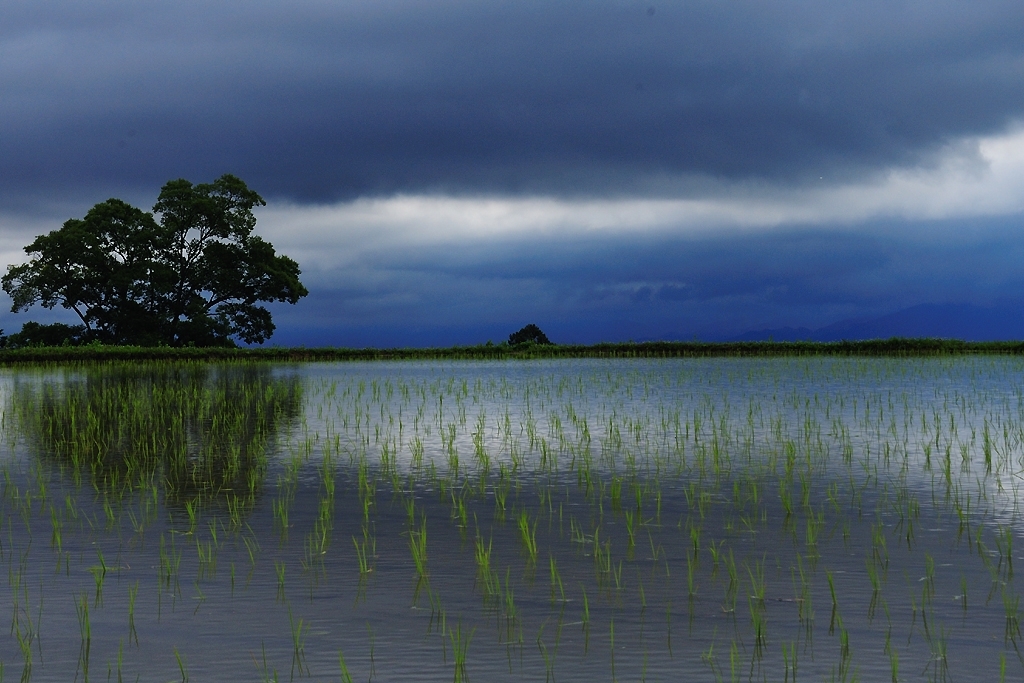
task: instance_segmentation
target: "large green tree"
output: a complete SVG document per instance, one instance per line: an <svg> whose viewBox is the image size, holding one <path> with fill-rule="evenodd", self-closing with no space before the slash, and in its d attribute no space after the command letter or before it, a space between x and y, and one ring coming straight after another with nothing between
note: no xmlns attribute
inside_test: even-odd
<svg viewBox="0 0 1024 683"><path fill-rule="evenodd" d="M24 264L9 266L1 285L13 300L12 311L17 312L38 304L51 309L59 305L76 313L86 328L85 337L107 343L146 345L231 345L235 337L247 343L263 343L275 330L270 313L260 302L294 302L309 293L299 280L300 269L294 260L276 253L272 245L253 233L256 223L253 208L266 202L236 176L224 175L212 183L195 185L181 178L164 185L151 214L113 198L94 206L83 219L69 219L60 229L38 237L24 249L31 258Z"/></svg>

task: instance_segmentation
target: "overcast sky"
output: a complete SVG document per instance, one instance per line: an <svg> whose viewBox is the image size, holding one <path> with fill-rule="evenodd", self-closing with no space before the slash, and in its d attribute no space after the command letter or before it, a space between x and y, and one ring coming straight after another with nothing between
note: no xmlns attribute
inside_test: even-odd
<svg viewBox="0 0 1024 683"><path fill-rule="evenodd" d="M150 209L162 184L177 177L203 183L233 172L268 199L256 230L299 262L311 295L296 306L274 307L279 330L271 343L391 346L496 341L529 322L537 323L556 342L723 336L765 327L823 325L924 303L1021 304L1024 296L1024 19L1019 0L780 2L720 0L698 2L431 0L193 2L5 0L0 6L0 259L20 263L25 243L112 195ZM6 304L0 323L10 333L26 319L63 319L43 309L13 316Z"/></svg>

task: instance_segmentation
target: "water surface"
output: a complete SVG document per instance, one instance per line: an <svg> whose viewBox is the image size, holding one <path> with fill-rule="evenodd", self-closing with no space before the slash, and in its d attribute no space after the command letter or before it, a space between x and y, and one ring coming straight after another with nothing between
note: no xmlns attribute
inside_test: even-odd
<svg viewBox="0 0 1024 683"><path fill-rule="evenodd" d="M1023 362L1009 358L918 359L826 359L573 360L338 364L160 364L6 370L0 379L3 409L1 557L9 580L0 586L11 620L0 649L5 680L478 680L838 680L1015 680L1024 673L1014 562L1021 563L1019 498L1024 434Z"/></svg>

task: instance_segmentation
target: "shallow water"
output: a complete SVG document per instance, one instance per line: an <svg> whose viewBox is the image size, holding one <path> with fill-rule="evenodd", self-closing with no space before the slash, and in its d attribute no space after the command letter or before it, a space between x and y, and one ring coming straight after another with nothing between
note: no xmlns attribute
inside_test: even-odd
<svg viewBox="0 0 1024 683"><path fill-rule="evenodd" d="M1024 466L1024 362L1007 358L951 359L728 359L258 365L160 365L5 371L0 380L4 408L1 557L9 580L0 589L12 621L0 644L4 680L348 680L533 680L846 680L1016 680L1024 673L1014 561L1020 564L1019 484ZM418 571L414 548L426 549Z"/></svg>

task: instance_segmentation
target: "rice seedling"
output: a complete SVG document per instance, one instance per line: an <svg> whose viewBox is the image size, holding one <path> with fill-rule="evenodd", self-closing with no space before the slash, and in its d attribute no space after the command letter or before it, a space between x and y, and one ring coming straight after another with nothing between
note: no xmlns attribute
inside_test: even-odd
<svg viewBox="0 0 1024 683"><path fill-rule="evenodd" d="M845 681L849 680L852 657L849 641L849 635L847 630L843 625L841 618L838 618L838 625L840 645L840 655L838 664L835 670L834 678L841 681Z"/></svg>
<svg viewBox="0 0 1024 683"><path fill-rule="evenodd" d="M616 591L621 592L623 587L622 582L622 562L620 559L620 562L612 568L611 572L614 582Z"/></svg>
<svg viewBox="0 0 1024 683"><path fill-rule="evenodd" d="M464 532L468 525L468 514L464 498L462 496L456 497L453 489L452 493L452 511L451 516L456 522L460 532Z"/></svg>
<svg viewBox="0 0 1024 683"><path fill-rule="evenodd" d="M182 683L186 683L190 680L185 662L183 657L176 647L173 648L175 658L181 675L181 679Z"/></svg>
<svg viewBox="0 0 1024 683"><path fill-rule="evenodd" d="M834 633L837 619L838 617L838 604L833 577L831 571L826 571L826 576L829 588L832 604L829 631L830 635Z"/></svg>
<svg viewBox="0 0 1024 683"><path fill-rule="evenodd" d="M707 651L701 653L701 659L704 664L708 666L714 676L716 681L722 681L722 675L721 670L717 662L714 654L715 638L713 637Z"/></svg>
<svg viewBox="0 0 1024 683"><path fill-rule="evenodd" d="M216 569L216 546L213 539L203 542L197 535L196 539L195 537L198 563L198 578L202 579L206 577L215 575Z"/></svg>
<svg viewBox="0 0 1024 683"><path fill-rule="evenodd" d="M538 553L536 538L536 532L537 522L536 518L531 525L527 511L522 510L517 518L517 523L523 548L527 555L529 564L535 566Z"/></svg>
<svg viewBox="0 0 1024 683"><path fill-rule="evenodd" d="M427 536L426 518L422 517L419 529L409 531L409 545L417 575L419 581L424 580L427 576L427 554L426 550Z"/></svg>
<svg viewBox="0 0 1024 683"><path fill-rule="evenodd" d="M1013 579L1013 560L1012 551L1013 535L1012 530L1008 527L999 526L995 535L997 550L999 554L998 569L1007 582Z"/></svg>
<svg viewBox="0 0 1024 683"><path fill-rule="evenodd" d="M59 557L63 550L62 536L63 522L54 506L50 506L51 530L51 547L55 548Z"/></svg>
<svg viewBox="0 0 1024 683"><path fill-rule="evenodd" d="M798 652L797 643L794 642L789 644L783 643L782 648L783 655L785 676L784 681L787 683L791 680L795 683L797 679L798 667Z"/></svg>
<svg viewBox="0 0 1024 683"><path fill-rule="evenodd" d="M369 622L367 622L366 626L369 637L369 649L370 671L369 680L372 680L376 673L375 664L375 659L374 655L375 651L375 632Z"/></svg>
<svg viewBox="0 0 1024 683"><path fill-rule="evenodd" d="M88 679L89 664L92 636L89 612L88 595L82 594L80 598L75 601L75 605L78 622L81 641L79 655L79 669L82 673L84 679Z"/></svg>
<svg viewBox="0 0 1024 683"><path fill-rule="evenodd" d="M285 601L285 580L286 562L275 560L274 564L277 581L277 601Z"/></svg>
<svg viewBox="0 0 1024 683"><path fill-rule="evenodd" d="M871 560L865 563L869 580L872 587L872 592L870 601L868 607L868 615L869 621L873 619L878 600L880 593L880 581L878 575L878 571L875 565Z"/></svg>
<svg viewBox="0 0 1024 683"><path fill-rule="evenodd" d="M255 566L257 556L260 551L260 546L255 534L251 533L248 535L241 535L242 540L251 566Z"/></svg>
<svg viewBox="0 0 1024 683"><path fill-rule="evenodd" d="M95 597L95 603L98 607L102 602L102 591L108 569L103 557L101 549L97 548L97 555L99 564L90 567L89 571L93 576L96 584Z"/></svg>
<svg viewBox="0 0 1024 683"><path fill-rule="evenodd" d="M129 644L133 641L138 647L138 636L135 623L135 606L138 593L139 583L138 581L128 587L128 638Z"/></svg>
<svg viewBox="0 0 1024 683"><path fill-rule="evenodd" d="M1019 603L1019 596L1009 586L1004 585L1001 593L1005 619L1004 638L1004 642L1011 642L1016 646L1017 640L1021 635L1020 626Z"/></svg>
<svg viewBox="0 0 1024 683"><path fill-rule="evenodd" d="M488 539L486 546L478 530L475 542L475 559L477 567L477 584L482 586L486 601L493 601L500 597L501 589L501 584L496 570L491 567L491 555L493 544L493 539Z"/></svg>
<svg viewBox="0 0 1024 683"><path fill-rule="evenodd" d="M557 588L559 599L563 604L566 600L563 583L554 557L553 555L549 557L549 562L551 581L551 600L553 604L555 600L556 588Z"/></svg>
<svg viewBox="0 0 1024 683"><path fill-rule="evenodd" d="M878 565L878 567L884 571L888 569L889 557L885 537L884 527L880 519L877 523L872 525L872 561Z"/></svg>
<svg viewBox="0 0 1024 683"><path fill-rule="evenodd" d="M293 651L292 660L292 677L297 669L301 677L304 671L308 676L309 670L305 662L305 640L309 627L300 616L296 621L289 607L288 613Z"/></svg>
<svg viewBox="0 0 1024 683"><path fill-rule="evenodd" d="M891 679L892 683L899 683L900 678L899 675L899 656L897 651L887 645L887 649L890 665Z"/></svg>
<svg viewBox="0 0 1024 683"><path fill-rule="evenodd" d="M504 614L506 625L506 633L510 636L519 620L519 610L515 602L514 590L510 580L510 569L506 571L503 591L504 601Z"/></svg>
<svg viewBox="0 0 1024 683"><path fill-rule="evenodd" d="M585 588L581 586L582 594L582 625L585 630L589 628L590 617L589 604Z"/></svg>
<svg viewBox="0 0 1024 683"><path fill-rule="evenodd" d="M696 597L697 591L697 586L695 578L697 564L696 555L686 554L687 568L687 595L691 602Z"/></svg>
<svg viewBox="0 0 1024 683"><path fill-rule="evenodd" d="M186 500L184 506L188 519L188 533L190 534L194 533L197 525L197 519L198 501L194 500Z"/></svg>
<svg viewBox="0 0 1024 683"><path fill-rule="evenodd" d="M364 525L362 529L362 539L357 539L354 535L352 539L355 547L360 577L365 578L374 568L374 561L376 557L376 539L369 530L368 526Z"/></svg>
<svg viewBox="0 0 1024 683"><path fill-rule="evenodd" d="M730 549L726 565L729 580L727 585L724 611L734 614L739 584L738 572L732 550Z"/></svg>
<svg viewBox="0 0 1024 683"><path fill-rule="evenodd" d="M447 614L440 597L439 593L431 588L428 583L426 590L431 610L430 620L427 631L429 633L433 631L435 624L443 637L447 632ZM418 603L418 593L422 583L417 584L417 594L414 598L413 604Z"/></svg>
<svg viewBox="0 0 1024 683"><path fill-rule="evenodd" d="M922 579L923 583L923 597L922 604L930 603L935 594L934 571L934 560L929 553L925 553L925 575Z"/></svg>
<svg viewBox="0 0 1024 683"><path fill-rule="evenodd" d="M931 648L931 656L926 671L931 668L932 674L932 679L938 681L945 681L949 680L949 675L947 637L945 629L941 627L938 632L934 637L929 638L929 644Z"/></svg>
<svg viewBox="0 0 1024 683"><path fill-rule="evenodd" d="M272 508L274 516L274 524L280 535L282 544L287 536L287 531L289 527L289 501L285 498L272 501Z"/></svg>
<svg viewBox="0 0 1024 683"><path fill-rule="evenodd" d="M117 679L118 683L123 683L123 648L124 640L119 641L118 653L116 663ZM108 681L112 675L110 669L108 666Z"/></svg>
<svg viewBox="0 0 1024 683"><path fill-rule="evenodd" d="M261 643L262 660L257 660L255 654L252 654L253 662L257 669L260 675L260 679L261 683L278 683L278 675L277 670L270 667L267 661L266 650L265 643Z"/></svg>
<svg viewBox="0 0 1024 683"><path fill-rule="evenodd" d="M38 636L38 629L42 614L42 604L40 603L39 613L34 624L27 609L23 610L16 605L12 617L12 634L14 635L23 659L22 681L27 681L31 678L33 667L32 645Z"/></svg>
<svg viewBox="0 0 1024 683"><path fill-rule="evenodd" d="M454 680L456 683L468 680L466 669L466 659L470 642L475 632L475 628L466 633L464 632L460 620L457 624L455 629L449 629L449 636L453 654L454 662Z"/></svg>
<svg viewBox="0 0 1024 683"><path fill-rule="evenodd" d="M339 666L341 673L341 683L353 683L353 679L348 669L342 650L338 649L338 654Z"/></svg>
<svg viewBox="0 0 1024 683"><path fill-rule="evenodd" d="M764 558L760 562L756 562L753 570L748 564L747 569L751 584L751 592L748 597L748 606L754 633L754 650L755 658L760 659L767 647L767 622L765 604L766 586L764 572Z"/></svg>
<svg viewBox="0 0 1024 683"><path fill-rule="evenodd" d="M159 550L159 565L161 584L166 589L170 589L177 590L178 576L181 560L181 551L176 548L173 533L170 537L170 543L165 545L164 536L161 536Z"/></svg>

